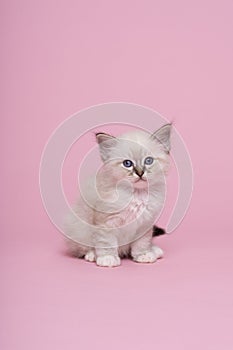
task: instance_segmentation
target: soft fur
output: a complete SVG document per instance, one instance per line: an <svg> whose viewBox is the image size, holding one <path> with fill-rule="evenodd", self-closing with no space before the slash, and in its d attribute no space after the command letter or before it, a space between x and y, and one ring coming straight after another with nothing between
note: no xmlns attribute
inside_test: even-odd
<svg viewBox="0 0 233 350"><path fill-rule="evenodd" d="M138 130L116 137L103 133L95 134L98 142L103 165L96 175L88 181L87 186L81 197L66 221L66 227L67 243L70 253L78 257L83 257L88 261L95 262L100 266L118 266L121 262L120 257L131 256L135 262L152 263L163 255L163 251L152 243L152 227L162 208L165 196L165 184L164 177L169 167L170 136L171 125L167 124L152 134ZM152 157L153 164L145 164L145 158ZM132 161L125 163L124 159ZM131 165L127 168L124 164Z"/></svg>

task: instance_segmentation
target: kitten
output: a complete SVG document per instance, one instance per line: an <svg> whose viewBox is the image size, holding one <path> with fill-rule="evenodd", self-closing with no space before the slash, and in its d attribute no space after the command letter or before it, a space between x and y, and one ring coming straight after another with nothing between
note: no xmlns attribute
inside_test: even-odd
<svg viewBox="0 0 233 350"><path fill-rule="evenodd" d="M100 266L118 266L121 262L120 257L131 256L134 261L144 263L151 263L163 256L163 251L152 243L152 237L164 233L153 225L163 206L165 197L165 183L164 176L167 172L169 165L169 159L171 124L166 124L152 134L140 130L136 130L117 137L104 133L97 133L96 138L103 163L95 177L89 179L87 186L77 204L67 218L65 227L69 252L74 256L83 257L88 261L95 262Z"/></svg>

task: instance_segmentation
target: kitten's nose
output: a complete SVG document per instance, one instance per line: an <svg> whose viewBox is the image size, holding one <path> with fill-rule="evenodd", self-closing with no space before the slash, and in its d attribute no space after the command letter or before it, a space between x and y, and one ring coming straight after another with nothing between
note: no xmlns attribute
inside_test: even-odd
<svg viewBox="0 0 233 350"><path fill-rule="evenodd" d="M137 175L141 178L143 176L144 172L144 170L140 168L136 167L135 166L134 170Z"/></svg>

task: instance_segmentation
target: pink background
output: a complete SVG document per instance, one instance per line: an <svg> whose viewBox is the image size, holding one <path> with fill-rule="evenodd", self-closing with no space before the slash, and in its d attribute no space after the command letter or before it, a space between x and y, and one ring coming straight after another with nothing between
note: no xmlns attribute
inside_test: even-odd
<svg viewBox="0 0 233 350"><path fill-rule="evenodd" d="M3 153L1 172L2 179L1 204L1 350L42 349L131 349L140 350L144 348L229 350L233 349L232 320L233 271L232 178L232 84L233 78L232 1L183 0L169 1L58 1L6 0L1 2L1 30L3 39L1 43L1 141ZM173 235L157 238L158 243L165 251L165 258L155 264L143 266L124 259L121 267L114 269L100 269L93 264L67 257L64 251L62 237L49 220L42 206L38 182L39 161L46 141L58 124L75 112L91 105L111 101L128 101L152 107L170 120L174 120L188 147L194 165L195 185L190 209L183 222Z"/></svg>

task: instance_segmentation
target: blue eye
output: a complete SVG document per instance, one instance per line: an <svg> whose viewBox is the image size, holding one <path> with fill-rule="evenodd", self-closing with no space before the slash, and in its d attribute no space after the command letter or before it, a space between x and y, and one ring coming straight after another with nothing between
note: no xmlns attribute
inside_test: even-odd
<svg viewBox="0 0 233 350"><path fill-rule="evenodd" d="M154 160L153 157L147 157L146 159L145 157L144 164L147 165L151 165L152 164Z"/></svg>
<svg viewBox="0 0 233 350"><path fill-rule="evenodd" d="M123 163L124 166L128 168L131 168L129 167L133 166L133 162L130 160L124 160Z"/></svg>

